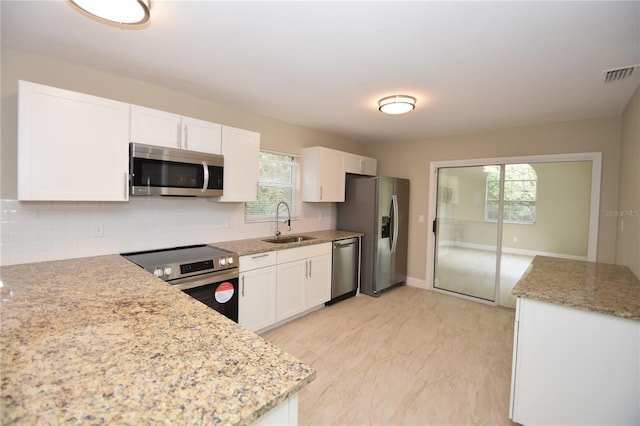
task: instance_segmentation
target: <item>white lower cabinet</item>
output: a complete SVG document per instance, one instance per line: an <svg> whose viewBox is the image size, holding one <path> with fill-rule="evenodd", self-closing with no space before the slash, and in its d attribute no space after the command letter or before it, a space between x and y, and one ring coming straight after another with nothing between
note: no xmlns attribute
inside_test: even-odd
<svg viewBox="0 0 640 426"><path fill-rule="evenodd" d="M323 304L331 298L331 243L319 244L284 250L277 252L277 276L276 317L277 321L281 321Z"/></svg>
<svg viewBox="0 0 640 426"><path fill-rule="evenodd" d="M277 267L277 287L276 310L276 317L277 321L281 321L290 317L297 315L305 310L305 290L304 285L306 278L308 267L308 259L279 264Z"/></svg>
<svg viewBox="0 0 640 426"><path fill-rule="evenodd" d="M240 290L238 320L239 324L254 332L273 325L276 321L276 252L270 252L240 257L240 269L239 284Z"/></svg>
<svg viewBox="0 0 640 426"><path fill-rule="evenodd" d="M322 305L331 299L331 279L332 259L331 250L329 253L316 256L309 259L309 265L308 276L305 282L305 306L307 309Z"/></svg>
<svg viewBox="0 0 640 426"><path fill-rule="evenodd" d="M510 415L513 421L521 424L552 425L570 424L579 425L623 425L640 424L640 322L600 313L585 311L550 303L518 297L516 312Z"/></svg>
<svg viewBox="0 0 640 426"><path fill-rule="evenodd" d="M331 298L331 283L332 253L331 242L312 245L240 257L239 285L240 289L239 306L239 324L252 331L257 332L309 310L321 306Z"/></svg>
<svg viewBox="0 0 640 426"><path fill-rule="evenodd" d="M298 424L298 393L294 394L251 424L251 426L293 426Z"/></svg>

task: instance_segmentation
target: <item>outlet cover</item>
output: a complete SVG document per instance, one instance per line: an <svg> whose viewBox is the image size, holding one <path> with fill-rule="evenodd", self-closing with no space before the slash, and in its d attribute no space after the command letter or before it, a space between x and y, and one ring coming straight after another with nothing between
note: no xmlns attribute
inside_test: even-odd
<svg viewBox="0 0 640 426"><path fill-rule="evenodd" d="M96 238L100 238L104 236L104 228L103 224L95 224L92 231L92 237Z"/></svg>

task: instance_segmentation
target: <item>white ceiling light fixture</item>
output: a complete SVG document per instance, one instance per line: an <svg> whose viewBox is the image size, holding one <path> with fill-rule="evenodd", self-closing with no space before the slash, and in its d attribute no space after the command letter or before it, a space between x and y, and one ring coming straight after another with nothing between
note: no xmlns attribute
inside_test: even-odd
<svg viewBox="0 0 640 426"><path fill-rule="evenodd" d="M403 95L394 95L383 98L378 101L379 109L381 112L392 115L397 115L406 113L411 111L415 108L416 98L411 96Z"/></svg>
<svg viewBox="0 0 640 426"><path fill-rule="evenodd" d="M103 22L120 26L137 26L142 25L149 21L150 17L150 0L68 0L70 3L81 11Z"/></svg>

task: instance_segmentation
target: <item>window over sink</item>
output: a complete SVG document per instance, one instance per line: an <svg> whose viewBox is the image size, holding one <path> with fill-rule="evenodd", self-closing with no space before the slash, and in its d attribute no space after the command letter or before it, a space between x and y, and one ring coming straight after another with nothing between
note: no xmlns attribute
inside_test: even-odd
<svg viewBox="0 0 640 426"><path fill-rule="evenodd" d="M276 214L275 210L278 202L285 201L289 205L292 217L298 217L300 212L300 173L299 169L300 157L295 155L262 150L259 157L258 196L257 201L245 202L245 222L274 221ZM286 214L284 207L281 214Z"/></svg>

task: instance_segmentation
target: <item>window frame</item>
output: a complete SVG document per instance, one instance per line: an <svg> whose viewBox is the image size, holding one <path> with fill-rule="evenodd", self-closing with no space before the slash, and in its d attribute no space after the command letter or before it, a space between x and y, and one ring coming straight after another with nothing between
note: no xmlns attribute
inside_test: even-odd
<svg viewBox="0 0 640 426"><path fill-rule="evenodd" d="M266 214L248 214L248 206L252 203L260 203L260 189L264 187L283 188L291 188L291 200L287 199L281 200L288 202L290 209L291 219L299 219L301 214L301 170L300 172L301 159L300 155L275 151L266 149L261 149L259 154L258 169L267 160L262 157L263 152L264 153L289 157L292 160L288 162L277 160L268 160L272 163L289 164L293 169L291 175L292 182L289 184L278 184L271 182L262 182L258 173L257 201L245 202L244 213L245 223L274 222L276 217L275 207L272 213ZM286 211L283 207L280 213L284 213Z"/></svg>
<svg viewBox="0 0 640 426"><path fill-rule="evenodd" d="M501 182L500 172L497 179L493 178L494 173L487 174L485 185L485 221L490 222L497 222L498 218L489 217L490 207L491 204L500 203L500 196L496 199L490 198L490 183L497 182L499 186L502 183L504 189L507 185L507 182L511 183L518 182L525 183L532 182L535 189L535 194L532 200L509 200L505 198L505 192L503 188L503 198L502 202L503 206L503 223L526 225L535 225L537 221L538 184L538 177L534 167L529 163L515 163L511 164L504 164L501 166L505 168L504 182ZM533 211L533 220L530 221L507 219L504 214L507 210L512 211L509 206L527 204ZM535 179L524 179L520 178L512 179L508 179L506 175L507 166L517 164L525 164L529 166L535 175Z"/></svg>

